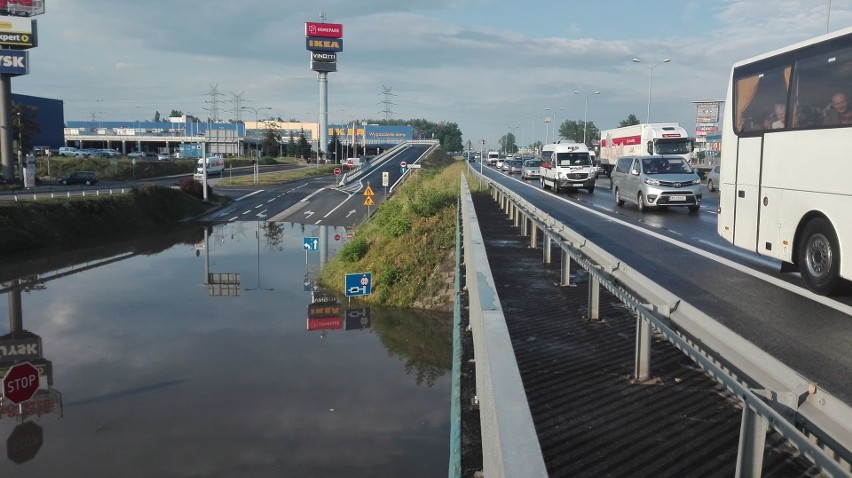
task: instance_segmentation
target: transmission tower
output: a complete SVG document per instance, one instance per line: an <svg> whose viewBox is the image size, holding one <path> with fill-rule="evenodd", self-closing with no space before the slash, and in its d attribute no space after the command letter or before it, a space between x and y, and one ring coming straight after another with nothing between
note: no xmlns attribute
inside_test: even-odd
<svg viewBox="0 0 852 478"><path fill-rule="evenodd" d="M391 97L396 96L396 95L392 93L392 87L386 87L383 84L383 92L380 94L384 95L384 100L379 103L384 104L384 108L381 112L385 114L385 120L389 120L390 116L394 114L392 110L391 111L391 106L397 105L391 101Z"/></svg>
<svg viewBox="0 0 852 478"><path fill-rule="evenodd" d="M210 104L210 108L203 108L209 113L211 121L215 122L219 122L219 101L220 103L219 97L224 96L224 94L218 91L218 84L214 85L210 85L210 92L206 94L211 98L209 101L205 101L205 103Z"/></svg>
<svg viewBox="0 0 852 478"><path fill-rule="evenodd" d="M233 110L235 123L241 122L241 112L243 108L242 103L243 105L243 97L244 91L242 91L238 94L231 92L232 98L231 102L233 103Z"/></svg>

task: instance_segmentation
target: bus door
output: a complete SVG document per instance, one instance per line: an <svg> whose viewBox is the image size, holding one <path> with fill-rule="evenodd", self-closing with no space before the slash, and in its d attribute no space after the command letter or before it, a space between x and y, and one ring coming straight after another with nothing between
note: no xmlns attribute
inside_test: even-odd
<svg viewBox="0 0 852 478"><path fill-rule="evenodd" d="M760 174L763 161L763 135L754 137L739 137L737 147L736 176L733 193L734 209L733 243L737 246L754 251L758 250L757 246L760 209Z"/></svg>

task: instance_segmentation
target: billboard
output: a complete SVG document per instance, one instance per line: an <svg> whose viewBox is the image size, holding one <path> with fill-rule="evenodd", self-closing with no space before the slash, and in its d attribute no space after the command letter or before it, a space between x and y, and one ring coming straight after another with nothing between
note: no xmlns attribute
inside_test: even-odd
<svg viewBox="0 0 852 478"><path fill-rule="evenodd" d="M343 39L332 39L317 37L306 37L306 49L310 51L338 52L343 51Z"/></svg>
<svg viewBox="0 0 852 478"><path fill-rule="evenodd" d="M696 123L719 123L721 102L713 101L711 102L695 102L696 108Z"/></svg>
<svg viewBox="0 0 852 478"><path fill-rule="evenodd" d="M318 62L313 60L310 62L311 70L318 72L337 72L337 66L336 62Z"/></svg>
<svg viewBox="0 0 852 478"><path fill-rule="evenodd" d="M337 57L336 53L329 52L311 51L311 62L336 62Z"/></svg>
<svg viewBox="0 0 852 478"><path fill-rule="evenodd" d="M28 51L12 50L0 50L0 74L17 75L25 75L29 73L28 68Z"/></svg>
<svg viewBox="0 0 852 478"><path fill-rule="evenodd" d="M342 29L342 24L335 24L311 22L305 22L305 35L309 37L340 38L343 36Z"/></svg>
<svg viewBox="0 0 852 478"><path fill-rule="evenodd" d="M44 0L0 0L0 15L8 15L20 17L29 17L45 13Z"/></svg>
<svg viewBox="0 0 852 478"><path fill-rule="evenodd" d="M37 46L37 22L31 19L18 17L0 16L0 46L7 46L19 49L25 49Z"/></svg>

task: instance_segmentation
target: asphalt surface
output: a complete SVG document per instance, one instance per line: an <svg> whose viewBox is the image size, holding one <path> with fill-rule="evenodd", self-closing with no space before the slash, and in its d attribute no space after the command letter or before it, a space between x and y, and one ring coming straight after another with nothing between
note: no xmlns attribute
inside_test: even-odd
<svg viewBox="0 0 852 478"><path fill-rule="evenodd" d="M632 383L636 318L603 288L601 292L600 321L587 320L587 277L580 267L573 265L572 287L560 287L559 249L553 248L554 265L542 265L542 249L532 249L489 196L479 196L474 201L489 261L503 309L549 476L677 477L690 476L734 476L742 408L739 402L722 386L704 374L691 360L659 336L653 337L651 373L654 378L649 384ZM819 471L775 432L768 433L763 477L819 476ZM469 453L462 461L464 471L476 470L478 457L471 451L476 446L465 446ZM463 375L462 389L474 386L469 376ZM475 413L468 410L462 420L477 420Z"/></svg>

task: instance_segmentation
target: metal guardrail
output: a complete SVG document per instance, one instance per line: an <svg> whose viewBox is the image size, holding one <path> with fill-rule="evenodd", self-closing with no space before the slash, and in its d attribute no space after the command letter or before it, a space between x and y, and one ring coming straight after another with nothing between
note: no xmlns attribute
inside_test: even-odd
<svg viewBox="0 0 852 478"><path fill-rule="evenodd" d="M804 377L685 301L668 291L507 188L485 177L481 177L489 186L493 197L521 230L521 235L530 235L530 247L538 247L538 232L542 232L544 262L550 262L551 244L556 242L562 251L562 278L567 283L572 259L589 273L589 319L599 319L599 289L602 285L636 313L637 329L634 380L649 379L651 331L652 327L703 368L706 373L729 389L744 404L736 476L760 476L767 430L770 425L826 473L834 477L852 476L852 408L821 389ZM517 369L510 342L501 335L505 326L499 300L494 289L475 215L464 212L464 240L471 319L473 328L476 359L477 391L480 398L483 450L486 465L485 476L539 476L529 472L505 474L501 472L515 465L516 456L502 454L508 445L527 454L533 445L523 434L514 435L525 428L520 419L521 398L505 393L512 388L507 382ZM462 211L470 200L466 181L462 174Z"/></svg>

